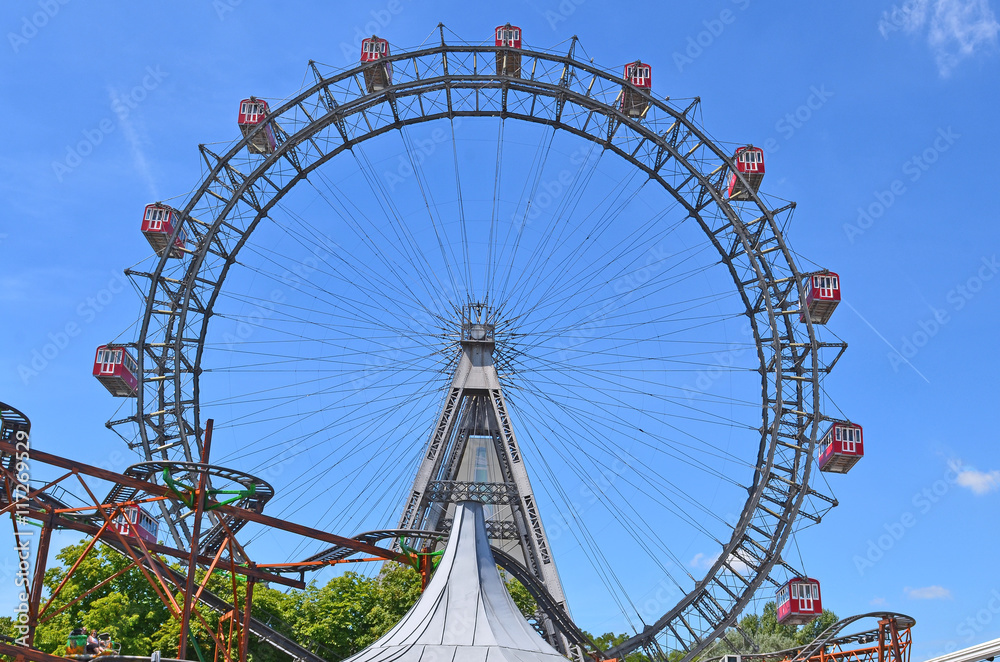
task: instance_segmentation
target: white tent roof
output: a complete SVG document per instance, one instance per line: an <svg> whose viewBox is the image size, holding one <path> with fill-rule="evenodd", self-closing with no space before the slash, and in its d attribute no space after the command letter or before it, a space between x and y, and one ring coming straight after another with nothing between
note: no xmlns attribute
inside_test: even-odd
<svg viewBox="0 0 1000 662"><path fill-rule="evenodd" d="M458 505L448 543L440 564L420 599L395 627L368 648L350 658L347 662L566 662L566 658L540 637L521 615L502 582L487 539L482 504L465 502Z"/></svg>

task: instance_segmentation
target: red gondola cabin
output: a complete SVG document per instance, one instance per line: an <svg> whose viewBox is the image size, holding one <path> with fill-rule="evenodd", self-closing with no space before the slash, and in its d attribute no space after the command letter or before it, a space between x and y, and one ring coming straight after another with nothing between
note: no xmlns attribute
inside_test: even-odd
<svg viewBox="0 0 1000 662"><path fill-rule="evenodd" d="M259 124L264 123L269 113L269 107L266 101L253 97L241 100L238 118L238 124L244 137L251 135ZM277 145L273 129L270 124L266 124L260 131L255 134L248 145L249 152L259 154L272 154Z"/></svg>
<svg viewBox="0 0 1000 662"><path fill-rule="evenodd" d="M497 27L495 43L496 47L504 49L496 53L496 70L498 75L505 75L515 78L521 78L521 29L508 23L506 25Z"/></svg>
<svg viewBox="0 0 1000 662"><path fill-rule="evenodd" d="M368 63L374 62L378 63L364 69L365 85L369 93L379 92L392 84L392 63L387 61L378 62L390 56L389 42L374 35L370 38L366 38L362 42L361 62Z"/></svg>
<svg viewBox="0 0 1000 662"><path fill-rule="evenodd" d="M819 466L821 471L833 473L846 473L864 456L863 437L863 431L860 425L842 422L836 422L829 429L820 444Z"/></svg>
<svg viewBox="0 0 1000 662"><path fill-rule="evenodd" d="M104 345L97 349L93 370L93 374L115 397L135 397L138 385L138 367L135 360L123 346Z"/></svg>
<svg viewBox="0 0 1000 662"><path fill-rule="evenodd" d="M169 207L157 203L146 205L141 228L142 232L156 253L160 255L167 251L170 244L170 238L179 222L178 213ZM186 242L186 231L181 227L168 252L168 257L182 257Z"/></svg>
<svg viewBox="0 0 1000 662"><path fill-rule="evenodd" d="M121 512L114 516L112 522L119 532L126 536L137 537L148 543L157 543L158 521L148 514L144 509L137 505L124 506Z"/></svg>
<svg viewBox="0 0 1000 662"><path fill-rule="evenodd" d="M638 60L625 66L624 75L625 80L632 85L623 85L621 111L628 116L635 118L644 116L649 106L648 100L633 88L637 88L648 91L651 89L651 68L649 64L644 64Z"/></svg>
<svg viewBox="0 0 1000 662"><path fill-rule="evenodd" d="M784 625L799 625L807 623L823 613L822 607L819 582L815 579L795 577L778 589L776 595L778 623Z"/></svg>
<svg viewBox="0 0 1000 662"><path fill-rule="evenodd" d="M748 145L737 149L734 158L736 170L744 175L749 184L749 188L746 187L735 172L730 175L728 186L728 197L732 200L751 200L751 193L756 194L759 190L765 171L763 149Z"/></svg>
<svg viewBox="0 0 1000 662"><path fill-rule="evenodd" d="M807 287L805 307L808 311L811 321L815 324L826 324L829 320L841 299L841 291L838 273L828 272L824 274L816 274L811 276ZM800 321L805 321L805 314L800 315Z"/></svg>

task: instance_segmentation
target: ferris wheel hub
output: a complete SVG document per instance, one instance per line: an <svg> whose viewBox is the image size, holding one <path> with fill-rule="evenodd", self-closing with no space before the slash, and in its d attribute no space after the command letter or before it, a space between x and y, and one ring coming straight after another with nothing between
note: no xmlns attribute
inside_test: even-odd
<svg viewBox="0 0 1000 662"><path fill-rule="evenodd" d="M467 304L462 311L462 330L461 339L463 344L469 343L494 345L495 339L495 322L492 309L484 303L475 302Z"/></svg>

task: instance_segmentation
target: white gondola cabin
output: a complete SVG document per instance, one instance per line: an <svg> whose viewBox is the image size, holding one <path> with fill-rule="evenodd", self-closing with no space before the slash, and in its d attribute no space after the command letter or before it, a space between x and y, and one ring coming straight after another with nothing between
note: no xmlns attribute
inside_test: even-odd
<svg viewBox="0 0 1000 662"><path fill-rule="evenodd" d="M744 175L749 184L749 189L742 182L736 172L731 173L728 185L728 196L730 200L751 200L751 193L756 194L759 190L765 171L763 149L748 145L737 149L734 158L737 171Z"/></svg>
<svg viewBox="0 0 1000 662"><path fill-rule="evenodd" d="M117 530L124 536L137 537L148 543L157 543L158 521L154 518L144 509L137 505L123 506L122 511L113 517L112 522Z"/></svg>
<svg viewBox="0 0 1000 662"><path fill-rule="evenodd" d="M135 397L138 384L138 367L136 361L125 348L121 346L105 345L98 348L95 357L93 374L115 397Z"/></svg>
<svg viewBox="0 0 1000 662"><path fill-rule="evenodd" d="M814 324L826 324L829 320L841 300L841 294L840 283L838 274L831 272L811 275L806 291L805 310L808 310L809 317ZM800 315L800 321L805 321L805 314Z"/></svg>
<svg viewBox="0 0 1000 662"><path fill-rule="evenodd" d="M251 135L260 124L264 123L269 113L269 106L265 100L254 97L241 100L238 117L238 124L244 137ZM272 126L268 123L252 137L248 147L250 152L258 154L272 154L276 148L277 143Z"/></svg>
<svg viewBox="0 0 1000 662"><path fill-rule="evenodd" d="M495 43L496 47L504 49L496 53L496 70L498 75L505 75L515 78L521 78L521 29L508 23L496 28Z"/></svg>
<svg viewBox="0 0 1000 662"><path fill-rule="evenodd" d="M634 88L638 88L647 92L651 89L651 66L638 60L625 66L624 77L628 84L623 85L621 109L623 113L630 117L636 118L643 117L649 108L649 102L643 95Z"/></svg>
<svg viewBox="0 0 1000 662"><path fill-rule="evenodd" d="M864 456L863 431L860 425L844 422L835 422L825 435L820 444L819 466L821 471L832 473L846 473Z"/></svg>
<svg viewBox="0 0 1000 662"><path fill-rule="evenodd" d="M807 623L823 613L819 582L815 579L795 577L779 588L776 594L778 624L787 625L799 625Z"/></svg>
<svg viewBox="0 0 1000 662"><path fill-rule="evenodd" d="M141 230L148 242L158 255L163 255L166 250L168 257L178 258L183 256L183 250L186 244L186 234L182 225L171 245L170 239L179 223L178 213L169 207L155 202L145 207Z"/></svg>
<svg viewBox="0 0 1000 662"><path fill-rule="evenodd" d="M392 84L392 62L382 61L390 55L388 41L374 36L362 40L361 63L376 63L364 69L364 75L366 88L369 93L379 92Z"/></svg>

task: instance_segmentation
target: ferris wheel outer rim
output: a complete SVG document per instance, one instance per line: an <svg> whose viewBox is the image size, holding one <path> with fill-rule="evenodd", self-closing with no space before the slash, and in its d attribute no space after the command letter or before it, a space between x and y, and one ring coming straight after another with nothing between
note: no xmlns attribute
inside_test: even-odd
<svg viewBox="0 0 1000 662"><path fill-rule="evenodd" d="M233 154L239 152L245 144L247 142L248 142L250 137L248 137L232 150L230 154L217 164L216 170L212 174L217 174L219 170L228 160ZM282 154L279 152L274 153L267 159L267 163L261 165L261 167L257 170L264 170L266 165L271 162L276 161ZM758 199L754 195L755 200L764 212L767 217L769 222L773 225L774 221L770 214L768 209L762 205ZM280 116L280 112L284 109L294 104L295 100L291 101L275 111L274 116ZM619 115L619 121L625 123L631 121L618 113L616 109L613 109L613 113ZM811 436L812 438L813 443L815 439L815 429L818 422L814 415L813 426L813 432ZM795 509L797 511L799 503L801 505L801 499L804 495L804 491L800 493ZM175 384L179 390L179 384L176 384L180 381L179 378L181 373L175 373ZM372 136L362 136L354 140L355 143L360 142L364 139ZM359 67L348 73L355 74L363 69L363 67ZM380 93L373 95L367 95L376 97L375 101L377 102L377 98L384 95L384 91ZM299 95L299 98L307 98L311 91L306 93ZM495 116L497 113L481 113L482 115L491 116ZM193 203L189 203L189 209L185 210L185 214L194 204L194 198L192 202ZM811 458L810 456L806 456L806 464L808 465ZM317 88L324 86L322 81L315 86ZM412 124L417 122L402 122L401 125ZM814 352L813 361L815 367L817 360ZM789 265L794 268L794 262L789 259ZM148 320L148 314L144 319L144 328ZM810 332L812 331L811 326L807 318L807 327L809 327ZM714 147L714 144L703 140L706 144ZM400 54L402 55L397 56L396 55L397 59L403 59L404 54ZM697 127L690 125L688 128L695 129L693 130L697 131ZM255 180L255 178L248 178L247 181L248 183ZM182 336L178 335L178 345L180 345L180 341ZM581 63L576 63L580 65L580 68L584 68L586 66ZM800 290L800 297L801 295L801 286L802 288L801 281L798 285ZM740 238L746 243L746 236ZM709 571L709 575L712 575L715 569ZM162 261L157 271L161 271ZM713 191L713 196L718 197L717 193ZM435 118L427 118L420 121L426 121L426 119L437 119ZM721 565L721 561L715 565L717 566ZM250 232L247 232L245 236L249 236ZM787 251L787 250L783 245L783 251ZM197 389L197 380L195 380L196 387ZM564 126L558 128L569 128ZM684 160L678 158L679 162ZM735 229L739 227L734 224ZM445 47L440 50L447 50ZM807 475L808 468L804 475ZM322 163L316 163L317 166ZM196 428L197 426L197 417L196 419ZM220 280L220 284L221 283L224 279ZM144 447L148 448L148 444ZM492 50L490 49L482 49L485 50ZM776 338L775 343L777 344L777 340ZM816 394L815 400L818 396ZM460 115L458 112L456 115ZM234 200L237 196L234 196ZM431 49L434 50L439 50L437 49ZM292 143L287 143L290 145ZM203 192L200 191L199 194ZM629 159L630 161L633 159ZM252 232L252 228L250 231ZM780 233L778 236L780 237ZM144 438L144 442L146 441ZM413 56L416 57L416 55Z"/></svg>
<svg viewBox="0 0 1000 662"><path fill-rule="evenodd" d="M450 117L476 116L499 117L550 124L558 129L598 142L594 135L576 131L559 121L553 122L543 121L539 118L520 116L516 113L478 112L474 113L453 111L443 114L421 115L418 119L404 120L397 118L395 123L366 134L358 134L304 171L300 172L287 183L255 219L243 235L241 242L229 256L235 255L261 219L266 215L266 211L307 174L344 150L368 139L397 128ZM481 74L475 79L480 82L489 82L502 89L516 89L520 92L536 95L546 92L549 98L555 98L565 105L572 101L585 108L590 105L592 110L615 120L620 125L625 125L640 135L649 133L644 126L623 114L618 107L579 95L567 87L505 76ZM757 505L773 463L781 418L781 411L771 419L770 431L766 433L762 430L761 448L758 454L759 464L767 464L767 472L758 471L755 475L753 489L744 507L739 526L734 528L734 535L698 586L704 586L715 577L732 553L738 533L743 533ZM818 386L819 359L817 350L811 352L812 407L809 438L805 440L806 445L803 461L801 487L791 505L784 514L791 516L777 543L777 553L782 548L809 488L808 483L812 459L812 450L816 442L818 427L822 416L819 411L820 390ZM686 158L672 150L670 145L663 140L657 141L655 134L643 136L670 153L670 157L684 166L713 197L715 205L724 212L731 226L738 236L748 259L755 257L750 245L751 240L740 218L718 190L712 187L705 174L687 162ZM193 420L194 434L185 430L183 424L179 428L185 452L191 460L191 445L185 438L192 434L197 448L197 432L200 420L199 393L199 376L201 355L214 301L225 280L224 271L217 282L211 301L205 306L210 313L203 315L198 345L198 352L193 371ZM210 239L214 234L222 221L249 187L282 158L289 158L288 153L301 142L291 140L298 134L294 134L271 154L266 156L233 194L223 213L212 225ZM359 111L382 103L399 93L415 88L417 95L425 92L418 83L429 81L439 81L444 83L450 94L452 89L463 89L461 85L448 86L447 82L455 82L469 78L446 72L444 76L419 81L408 84L392 85L375 93L361 94L352 101ZM709 149L735 172L731 158L718 147L686 114L678 111L650 96L646 91L637 88L632 91L644 96L651 105L670 115L688 131L699 138L699 143ZM219 177L228 166L230 160L244 150L254 136L252 132L219 158L200 188L191 198L181 213L182 220L175 233L184 225L183 220L189 219L198 202L206 193L213 178ZM147 358L144 346L149 333L152 310L158 289L157 285L168 262L168 256L163 256L150 278L151 288L147 300L138 342L140 367L139 374L140 381L145 376L144 364ZM621 79L613 74L576 60L571 56L558 56L548 53L522 49L522 58L559 62L565 65L564 71L574 70L579 71L618 85L622 84ZM766 220L779 244L781 254L794 277L799 301L805 301L802 279L773 215L772 211L764 204L756 193L752 193L750 202L756 205ZM321 79L309 88L275 109L269 117L276 123L282 114L295 107L303 101L318 95L337 80L355 77L365 69L367 65L361 65L334 76ZM439 54L446 59L449 53L460 54L474 52L494 53L502 49L487 46L477 47L443 45L410 52L400 52L390 57L391 61L402 61ZM180 314L177 318L176 340L173 348L175 364L181 360L186 320L191 301L192 288L188 285L185 289L185 295ZM781 356L781 333L779 329L779 317L784 317L785 326L789 328L794 324L789 314L776 315L769 297L761 297L767 305L774 356ZM747 307L758 348L758 358L763 362L760 334L744 288L735 272L731 261L726 260L735 283ZM174 413L178 421L184 421L181 407L182 378L186 371L176 369L173 375L174 397ZM327 127L336 122L338 115L341 120L350 115L345 111L353 109L350 103L337 107L342 111L335 115L331 110L326 121L314 120L306 126L317 125L314 132ZM139 428L144 452L148 460L160 459L151 455L151 449L145 425L139 423ZM773 562L767 566L766 572L759 572L753 587L744 594L751 595L765 580L776 559L769 559ZM202 248L191 261L191 267L201 266L210 242L202 242ZM815 331L807 314L804 322L807 336L812 347L816 348ZM141 383L137 400L137 418L145 418L145 413L142 407L145 391ZM762 373L763 416L767 415L767 399L768 377ZM765 271L760 264L755 264L756 275L762 291L767 285ZM613 151L637 168L643 169L634 159L616 150L609 140L604 147ZM777 394L781 392L781 361L776 361L775 381ZM675 608L663 616L652 628L658 631L663 629L661 622L680 609L684 599ZM717 632L725 629L745 605L745 600L726 622L720 623ZM685 203L682 193L668 186L661 179L660 184L681 202ZM706 233L712 235L696 210L694 215ZM645 636L645 631L614 650L624 650L634 639ZM766 459L763 454L766 436L771 436ZM172 315L165 329L171 329L176 321ZM718 251L724 256L723 247L712 239ZM225 271L234 262L227 261ZM800 394L803 389L801 380L798 387ZM165 347L162 355L166 358L167 352ZM211 164L206 156L206 163Z"/></svg>

